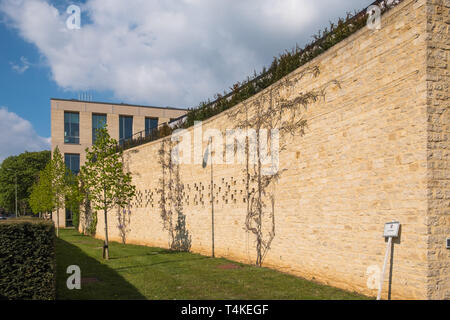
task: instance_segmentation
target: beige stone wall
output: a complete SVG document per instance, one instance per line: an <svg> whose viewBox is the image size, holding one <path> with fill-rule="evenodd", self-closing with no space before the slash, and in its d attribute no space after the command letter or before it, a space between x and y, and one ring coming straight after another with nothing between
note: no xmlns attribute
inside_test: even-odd
<svg viewBox="0 0 450 320"><path fill-rule="evenodd" d="M441 240L449 233L448 200L448 74L439 57L448 55L448 36L434 34L438 29L445 32L448 27L448 1L439 7L444 8L441 16L436 15L426 0L407 0L383 16L381 30L373 31L365 28L288 76L292 79L306 68L317 66L321 72L317 78L306 77L296 82L293 90L281 93L292 99L301 93L319 88L333 80L339 81L341 88L330 87L325 98L310 106L305 114L308 125L305 136L286 141L288 147L280 153L280 168L284 170L273 191L276 235L263 265L309 279L374 296L377 290L367 288L370 268L382 266L386 244L382 236L384 223L394 220L402 222L401 237L394 245L390 284L387 276L384 286L383 298L404 299L449 298L448 255ZM253 235L244 230L246 212L245 177L243 165L214 165L215 203L215 255L247 263L255 262L255 243ZM125 151L126 168L131 171L138 191L137 197L132 203L126 237L127 242L162 247L168 247L168 233L162 229L158 192L162 169L157 160L160 140ZM211 249L210 170L198 165L181 165L180 172L184 190L182 203L188 230L192 238L192 250L209 256ZM203 122L203 132L210 128L225 130L234 126L225 113ZM112 212L109 218L110 239L121 240L116 213ZM98 214L97 237L103 238L104 215ZM268 90L245 102L250 106ZM441 47L431 46L434 36ZM441 76L433 77L434 70ZM439 28L430 28L434 22Z"/></svg>
<svg viewBox="0 0 450 320"><path fill-rule="evenodd" d="M433 299L450 299L450 251L443 245L450 234L450 125L449 82L450 34L449 30L450 22L450 1L438 0L428 0L427 23L428 36L427 41L427 91L428 135L427 146L428 168L428 215L427 219L428 247L428 277L427 296Z"/></svg>

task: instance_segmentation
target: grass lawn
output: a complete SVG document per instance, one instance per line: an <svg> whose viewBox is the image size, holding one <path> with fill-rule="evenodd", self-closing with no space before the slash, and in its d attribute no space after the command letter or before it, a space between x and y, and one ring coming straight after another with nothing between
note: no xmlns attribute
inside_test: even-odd
<svg viewBox="0 0 450 320"><path fill-rule="evenodd" d="M64 299L213 299L256 299L287 299L369 299L364 296L319 284L273 270L246 265L219 258L214 259L196 254L172 252L164 249L133 245L125 245L118 243L110 243L110 261L102 260L102 241L82 235L73 230L60 230L60 236L56 244L57 270L57 299ZM81 269L82 282L80 290L68 290L66 286L67 277L66 270L69 265L78 265ZM235 268L228 268L231 264Z"/></svg>

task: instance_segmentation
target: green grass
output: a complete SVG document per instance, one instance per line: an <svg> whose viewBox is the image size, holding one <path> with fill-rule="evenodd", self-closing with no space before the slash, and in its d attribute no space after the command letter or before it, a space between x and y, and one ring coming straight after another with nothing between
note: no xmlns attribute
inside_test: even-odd
<svg viewBox="0 0 450 320"><path fill-rule="evenodd" d="M172 252L164 249L133 245L125 245L118 243L110 243L110 260L106 261L102 259L102 241L81 235L74 230L60 230L60 236L56 244L57 270L57 299L213 299L253 299L257 300L264 299L306 299L310 300L323 299L368 299L365 296L322 285L273 270L246 265L219 258L215 259L196 254ZM69 290L66 286L67 275L66 270L69 265L78 265L81 269L82 285L81 290ZM219 267L231 264L239 267L234 269L224 269Z"/></svg>

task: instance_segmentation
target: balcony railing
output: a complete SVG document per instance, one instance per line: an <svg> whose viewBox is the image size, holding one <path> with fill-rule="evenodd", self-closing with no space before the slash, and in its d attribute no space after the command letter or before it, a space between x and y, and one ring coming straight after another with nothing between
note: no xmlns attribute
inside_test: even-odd
<svg viewBox="0 0 450 320"><path fill-rule="evenodd" d="M167 136L171 134L174 127L183 121L186 116L184 115L171 121L160 124L155 128L149 129L151 130L146 130L140 131L134 134L130 137L122 139L120 139L117 148L120 149L125 150L147 143L154 141Z"/></svg>

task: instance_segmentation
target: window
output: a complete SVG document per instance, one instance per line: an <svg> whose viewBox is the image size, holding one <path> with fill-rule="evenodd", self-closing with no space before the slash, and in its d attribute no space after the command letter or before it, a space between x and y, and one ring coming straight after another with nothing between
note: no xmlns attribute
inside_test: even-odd
<svg viewBox="0 0 450 320"><path fill-rule="evenodd" d="M78 174L80 170L80 155L78 154L65 154L64 157L65 157L64 160L66 165L74 174Z"/></svg>
<svg viewBox="0 0 450 320"><path fill-rule="evenodd" d="M73 112L65 112L64 115L64 143L73 144L79 144L79 113Z"/></svg>
<svg viewBox="0 0 450 320"><path fill-rule="evenodd" d="M100 129L104 128L106 124L107 118L106 114L93 114L92 117L92 144L96 144L95 143L97 136L97 130Z"/></svg>
<svg viewBox="0 0 450 320"><path fill-rule="evenodd" d="M158 126L158 118L145 118L145 130L146 136L150 135Z"/></svg>
<svg viewBox="0 0 450 320"><path fill-rule="evenodd" d="M119 116L119 140L121 140L128 139L132 137L133 117L131 116Z"/></svg>
<svg viewBox="0 0 450 320"><path fill-rule="evenodd" d="M73 227L73 212L69 209L66 207L65 211L66 215L66 222L65 226L68 227Z"/></svg>

